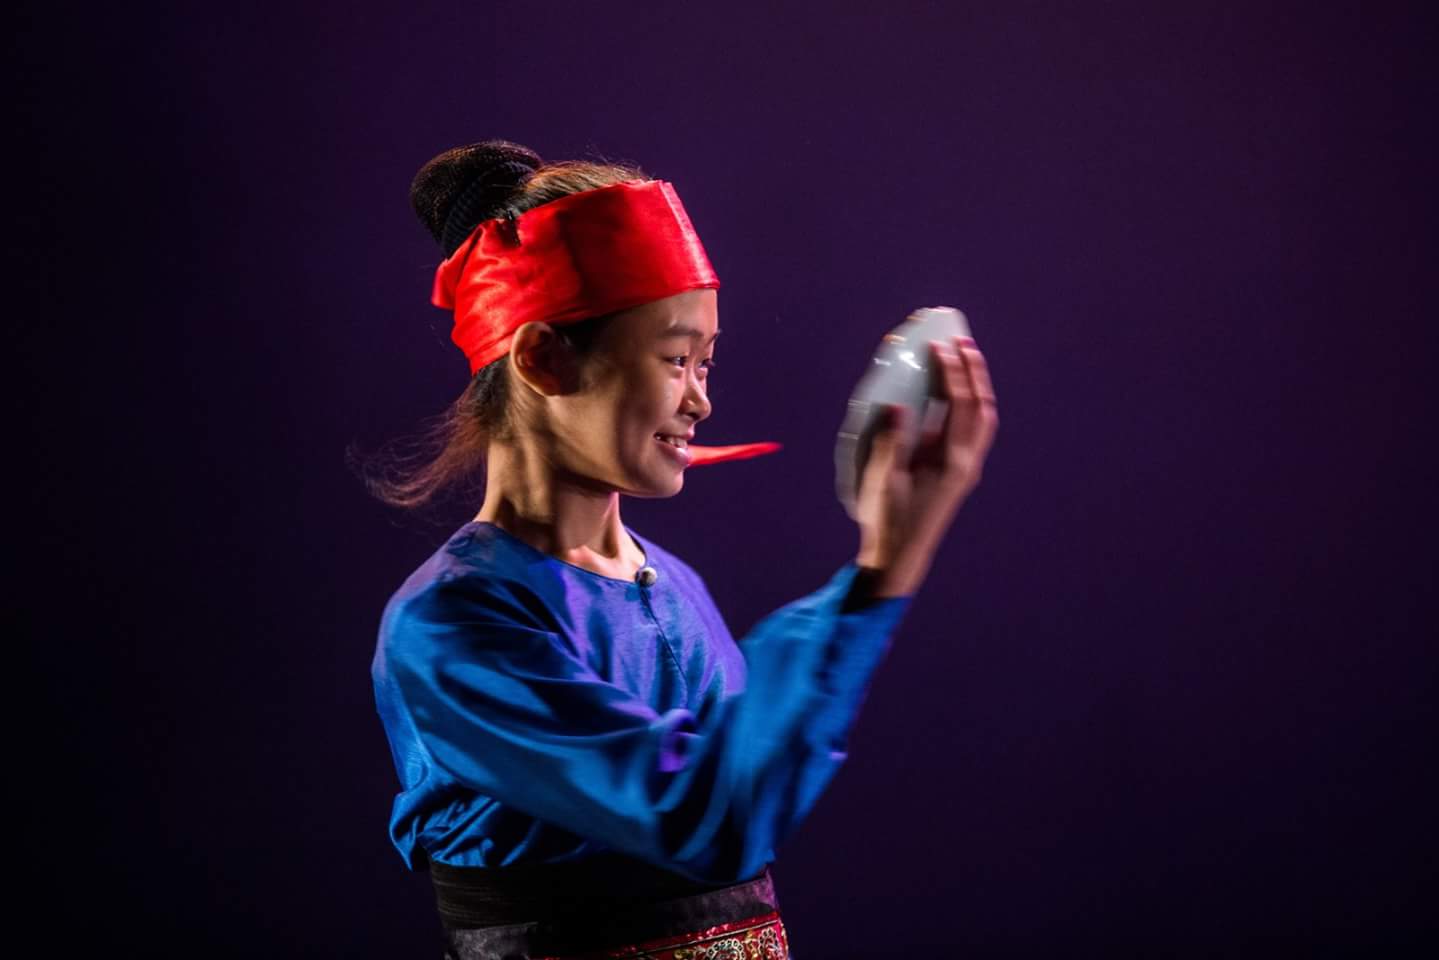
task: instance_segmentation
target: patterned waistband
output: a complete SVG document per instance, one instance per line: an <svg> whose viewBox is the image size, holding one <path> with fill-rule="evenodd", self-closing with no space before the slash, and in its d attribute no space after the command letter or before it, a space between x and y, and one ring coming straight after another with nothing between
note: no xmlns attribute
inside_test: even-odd
<svg viewBox="0 0 1439 960"><path fill-rule="evenodd" d="M788 957L787 941L769 868L751 880L682 894L684 886L695 883L672 875L673 887L636 888L633 874L609 883L583 869L553 872L557 881L550 889L551 899L529 914L511 915L508 923L465 923L464 898L475 890L454 887L454 868L432 865L450 960L488 960L499 957L523 957L550 960L781 960ZM518 887L526 898L539 892L528 885L547 871L528 871ZM467 915L496 916L494 904L472 903ZM574 882L587 874L591 879L587 892L578 888ZM506 870L486 879L491 893Z"/></svg>
<svg viewBox="0 0 1439 960"><path fill-rule="evenodd" d="M613 948L583 953L538 957L534 960L788 960L789 954L786 932L778 912L773 912L733 923L721 924L675 936L659 938Z"/></svg>

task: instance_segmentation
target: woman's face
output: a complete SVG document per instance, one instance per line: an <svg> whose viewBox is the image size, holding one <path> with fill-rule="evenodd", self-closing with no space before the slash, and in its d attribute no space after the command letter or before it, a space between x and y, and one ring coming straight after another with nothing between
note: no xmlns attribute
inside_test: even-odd
<svg viewBox="0 0 1439 960"><path fill-rule="evenodd" d="M623 311L604 328L583 371L583 388L555 407L557 436L565 438L568 465L576 472L631 496L664 497L679 493L690 454L681 447L692 438L696 424L711 414L706 380L713 363L715 340L718 333L715 289L695 289ZM680 448L656 435L678 439Z"/></svg>

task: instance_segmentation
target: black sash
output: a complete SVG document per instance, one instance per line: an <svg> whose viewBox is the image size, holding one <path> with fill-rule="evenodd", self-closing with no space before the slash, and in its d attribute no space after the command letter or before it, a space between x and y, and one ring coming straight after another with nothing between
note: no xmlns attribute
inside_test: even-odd
<svg viewBox="0 0 1439 960"><path fill-rule="evenodd" d="M549 864L527 864L493 868L463 867L430 861L430 873L442 922L446 928L468 928L538 921L586 924L601 921L657 903L706 894L748 884L761 879L768 883L768 866L750 881L713 883L694 880L636 859L616 854L602 854L568 862Z"/></svg>

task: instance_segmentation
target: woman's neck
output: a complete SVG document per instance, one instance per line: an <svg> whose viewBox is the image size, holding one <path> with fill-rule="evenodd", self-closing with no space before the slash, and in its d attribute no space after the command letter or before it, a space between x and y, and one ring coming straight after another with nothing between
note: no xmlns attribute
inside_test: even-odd
<svg viewBox="0 0 1439 960"><path fill-rule="evenodd" d="M499 448L492 447L487 466L486 498L474 520L494 524L539 551L598 574L619 579L632 579L644 562L644 552L628 535L621 519L618 492L589 490L566 484L549 471L527 470Z"/></svg>

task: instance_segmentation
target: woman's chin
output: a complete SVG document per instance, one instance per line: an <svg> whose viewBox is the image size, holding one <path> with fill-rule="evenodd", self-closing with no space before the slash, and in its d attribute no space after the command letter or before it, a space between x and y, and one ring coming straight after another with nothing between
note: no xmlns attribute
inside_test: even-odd
<svg viewBox="0 0 1439 960"><path fill-rule="evenodd" d="M655 496L660 497L670 497L678 494L682 489L684 485L684 471L676 471L667 484L661 484L659 489Z"/></svg>
<svg viewBox="0 0 1439 960"><path fill-rule="evenodd" d="M648 482L643 485L644 492L634 492L630 495L651 498L665 498L674 496L681 492L684 484L684 470L670 470L668 477L661 474L649 474Z"/></svg>

